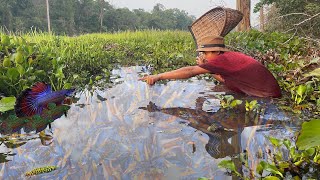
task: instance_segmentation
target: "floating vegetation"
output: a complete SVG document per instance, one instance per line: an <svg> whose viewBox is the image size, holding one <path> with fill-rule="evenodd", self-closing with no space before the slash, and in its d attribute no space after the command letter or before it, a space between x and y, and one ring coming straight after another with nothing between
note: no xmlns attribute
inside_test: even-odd
<svg viewBox="0 0 320 180"><path fill-rule="evenodd" d="M244 157L248 157L247 152L241 154L237 157L242 163L251 173L249 178L237 171L234 160L223 160L217 165L221 168L224 168L228 170L233 174L237 176L241 179L247 180L252 179L314 179L319 177L320 163L320 150L319 131L320 123L319 119L314 119L309 122L305 122L302 126L302 130L298 136L296 143L292 143L290 139L279 139L269 136L267 138L272 145L272 148L267 151L267 159L262 159L263 155L261 151L260 160L259 164L255 167L251 167L248 165L249 159Z"/></svg>
<svg viewBox="0 0 320 180"><path fill-rule="evenodd" d="M230 95L214 95L220 100L220 104L222 108L231 109L236 107L237 106L242 104L242 100L235 99L234 96Z"/></svg>
<svg viewBox="0 0 320 180"><path fill-rule="evenodd" d="M0 91L6 96L14 96L37 81L44 81L52 84L54 90L68 88L74 85L84 87L90 86L101 87L108 87L109 80L112 69L122 66L145 65L152 67L152 73L154 74L179 68L184 66L195 65L195 45L188 31L161 31L145 30L143 31L111 33L81 35L77 37L57 36L50 34L33 32L19 36L10 36L0 33ZM296 36L276 32L270 33L262 33L255 30L248 32L236 32L226 35L226 43L230 49L243 52L252 56L266 66L274 75L278 81L283 91L283 109L299 113L307 111L313 115L320 114L319 85L319 78L318 67L320 62L318 46ZM233 101L225 107L236 105L240 101Z"/></svg>
<svg viewBox="0 0 320 180"><path fill-rule="evenodd" d="M44 167L36 168L31 171L25 173L25 176L32 176L44 173L48 173L53 171L57 169L57 166L46 166Z"/></svg>
<svg viewBox="0 0 320 180"><path fill-rule="evenodd" d="M251 100L253 101L248 102L250 101L246 101L245 106L246 111L258 111L259 105L257 101L258 100Z"/></svg>

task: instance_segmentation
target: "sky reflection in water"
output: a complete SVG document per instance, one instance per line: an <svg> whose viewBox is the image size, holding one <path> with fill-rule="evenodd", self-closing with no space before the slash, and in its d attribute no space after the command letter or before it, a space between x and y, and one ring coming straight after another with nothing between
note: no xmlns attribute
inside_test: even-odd
<svg viewBox="0 0 320 180"><path fill-rule="evenodd" d="M119 74L121 78L114 79L116 85L109 89L92 93L84 92L78 95L79 101L71 106L67 117L63 116L52 123L52 143L47 146L42 145L39 138L32 138L17 148L8 148L2 144L0 148L0 160L4 153L10 153L5 157L8 162L0 164L0 176L6 179L24 179L24 173L38 167L51 165L58 166L57 170L47 174L38 175L37 178L54 179L66 178L75 179L174 179L178 178L187 179L195 179L199 177L205 177L219 179L230 179L216 165L223 159L232 157L246 149L249 153L249 158L253 167L257 162L256 155L259 149L265 150L269 144L265 139L266 135L281 138L292 138L299 121L280 111L271 105L266 105L267 109L263 115L246 115L242 108L232 111L219 109L219 100L214 97L214 83L194 79L190 82L186 81L171 81L166 84L157 84L149 87L146 83L137 80L142 67L130 67L119 70L114 70L113 74ZM212 123L216 123L220 130L213 132L206 130Z"/></svg>

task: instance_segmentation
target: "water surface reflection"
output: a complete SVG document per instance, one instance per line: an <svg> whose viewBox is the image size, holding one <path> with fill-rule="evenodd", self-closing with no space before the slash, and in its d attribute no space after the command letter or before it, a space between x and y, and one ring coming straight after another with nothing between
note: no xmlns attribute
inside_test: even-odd
<svg viewBox="0 0 320 180"><path fill-rule="evenodd" d="M217 168L217 164L223 159L232 157L244 150L248 150L253 165L256 161L255 154L259 148L264 149L269 145L265 140L265 135L284 138L293 136L298 121L292 121L290 116L272 108L263 115L246 116L245 112L238 111L230 112L219 109L219 100L212 96L214 84L203 80L181 81L172 81L165 84L158 84L150 87L143 82L137 80L142 67L128 67L112 72L118 76L116 84L112 88L92 93L86 92L76 95L80 98L77 103L70 106L67 117L63 116L52 123L53 141L49 146L43 146L39 140L33 140L11 150L11 161L0 164L0 176L6 179L22 179L25 172L37 167L52 165L58 166L58 169L50 173L37 176L37 178L52 179L134 179L195 179L199 177L205 177L219 179L233 179L225 175L223 171ZM208 131L208 126L217 123L217 131Z"/></svg>

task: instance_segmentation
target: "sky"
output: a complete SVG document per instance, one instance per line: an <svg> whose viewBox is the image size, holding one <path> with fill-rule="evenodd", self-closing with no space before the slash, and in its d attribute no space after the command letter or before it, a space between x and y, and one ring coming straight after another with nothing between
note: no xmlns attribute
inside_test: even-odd
<svg viewBox="0 0 320 180"><path fill-rule="evenodd" d="M147 11L151 11L156 4L159 3L163 5L166 9L177 8L181 10L185 10L189 15L193 15L197 18L209 10L217 6L221 6L235 9L236 7L236 0L108 0L108 2L112 5L117 8L121 8L126 7L131 10L134 9L139 9L139 8L143 9ZM251 17L251 22L252 26L254 26L259 22L258 19L258 13L254 13L252 12ZM252 11L254 6L260 0L251 0L251 7L252 5L251 11Z"/></svg>

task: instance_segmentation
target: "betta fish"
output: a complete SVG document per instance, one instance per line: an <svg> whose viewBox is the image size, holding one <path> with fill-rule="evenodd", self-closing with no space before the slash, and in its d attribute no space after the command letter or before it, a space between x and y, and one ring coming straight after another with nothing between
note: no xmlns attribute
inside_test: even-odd
<svg viewBox="0 0 320 180"><path fill-rule="evenodd" d="M57 106L59 106L63 104L66 98L67 97L72 95L75 90L76 89L68 89L56 91L52 91L51 86L52 85L47 84L44 82L36 82L31 88L25 89L17 99L15 106L15 110L17 118L18 117L28 117L36 115L40 115L42 114L44 110L49 108L48 105L53 104Z"/></svg>

